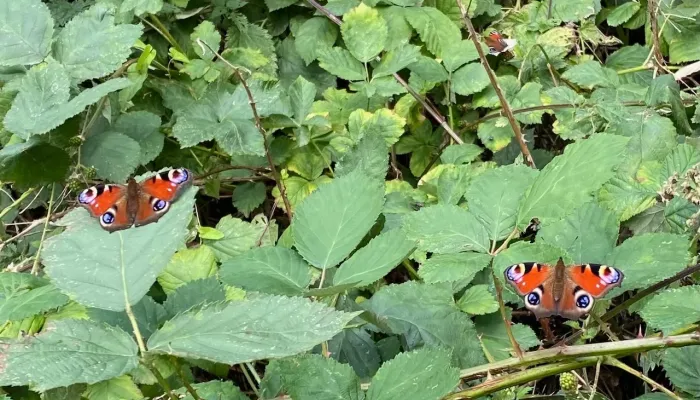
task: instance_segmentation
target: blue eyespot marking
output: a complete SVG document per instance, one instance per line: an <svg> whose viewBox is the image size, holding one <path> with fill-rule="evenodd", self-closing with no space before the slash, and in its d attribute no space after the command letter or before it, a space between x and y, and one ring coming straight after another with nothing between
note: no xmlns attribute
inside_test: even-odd
<svg viewBox="0 0 700 400"><path fill-rule="evenodd" d="M528 294L526 299L528 303L529 304L535 306L539 304L540 302L540 298L539 294L533 292L529 294Z"/></svg>
<svg viewBox="0 0 700 400"><path fill-rule="evenodd" d="M101 218L103 223L106 225L109 225L113 223L115 218L113 214L110 212L105 212L107 213L103 214Z"/></svg>
<svg viewBox="0 0 700 400"><path fill-rule="evenodd" d="M153 210L156 211L160 211L166 208L167 206L167 202L163 200L159 199L153 203Z"/></svg>
<svg viewBox="0 0 700 400"><path fill-rule="evenodd" d="M168 175L168 179L172 182L179 184L185 182L189 179L189 174L187 170L183 168L184 169L175 169L170 171Z"/></svg>
<svg viewBox="0 0 700 400"><path fill-rule="evenodd" d="M582 295L576 299L576 306L580 308L587 308L590 304L591 300L589 296L587 295Z"/></svg>

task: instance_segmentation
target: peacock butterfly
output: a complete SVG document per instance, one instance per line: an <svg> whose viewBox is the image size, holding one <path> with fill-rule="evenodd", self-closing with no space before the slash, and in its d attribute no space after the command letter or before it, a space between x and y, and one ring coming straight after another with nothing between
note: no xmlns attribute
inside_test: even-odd
<svg viewBox="0 0 700 400"><path fill-rule="evenodd" d="M171 169L157 174L139 183L131 177L126 185L110 184L100 184L84 190L78 197L79 204L90 212L92 216L99 219L101 227L110 232L126 229L133 225L140 226L155 222L163 216L170 208L171 203L177 199L185 189L192 185L193 177L189 170L183 168L179 169Z"/></svg>
<svg viewBox="0 0 700 400"><path fill-rule="evenodd" d="M530 262L521 263L509 266L504 272L506 281L512 285L520 296L524 296L525 307L532 311L538 319L554 315L558 315L570 319L578 319L589 312L593 306L595 299L600 298L613 288L620 285L624 277L623 273L617 269L609 266L598 264L581 264L567 267L560 258L555 266Z"/></svg>
<svg viewBox="0 0 700 400"><path fill-rule="evenodd" d="M515 46L517 42L515 39L506 39L502 37L500 33L496 31L492 31L484 40L489 48L489 54L496 56L504 52L512 50Z"/></svg>

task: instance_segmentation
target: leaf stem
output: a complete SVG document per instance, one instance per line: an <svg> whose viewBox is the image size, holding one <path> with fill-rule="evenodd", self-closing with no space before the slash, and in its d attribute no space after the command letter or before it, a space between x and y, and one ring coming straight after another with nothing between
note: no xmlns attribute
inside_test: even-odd
<svg viewBox="0 0 700 400"><path fill-rule="evenodd" d="M196 400L202 400L202 399L188 381L182 369L182 365L176 357L172 357L175 368L181 381L186 389L192 396Z"/></svg>
<svg viewBox="0 0 700 400"><path fill-rule="evenodd" d="M41 253L45 239L46 234L50 220L51 215L53 206L53 202L55 190L55 184L52 184L51 189L47 211L47 214L42 232L41 238L39 244L35 257L31 272L34 275L38 275L39 269L39 265Z"/></svg>
<svg viewBox="0 0 700 400"><path fill-rule="evenodd" d="M253 380L248 372L247 367L247 363L239 364L239 365L247 381L251 387L257 398L260 398L259 390L258 390L257 386Z"/></svg>
<svg viewBox="0 0 700 400"><path fill-rule="evenodd" d="M124 261L124 245L122 233L117 231L120 241L120 259L122 283L125 303L125 311L132 326L133 332L137 342L141 355L144 356L146 352L144 340L129 301L127 284L126 279L126 267Z"/></svg>
<svg viewBox="0 0 700 400"><path fill-rule="evenodd" d="M607 356L604 360L606 364L616 367L628 373L637 377L645 382L654 388L663 392L670 397L677 400L682 400L682 398L674 394L674 393L650 378L636 370L630 367L626 364L612 357Z"/></svg>
<svg viewBox="0 0 700 400"><path fill-rule="evenodd" d="M152 23L144 18L139 18L144 22L153 28L167 40L170 45L180 52L184 54L183 50L177 41L165 26L155 14L150 14L149 17L151 19Z"/></svg>
<svg viewBox="0 0 700 400"><path fill-rule="evenodd" d="M230 68L241 82L241 84L246 92L254 118L256 127L262 136L266 157L271 170L276 182L279 191L284 203L287 214L291 220L292 217L292 208L287 196L285 187L280 174L275 165L269 150L269 144L266 133L262 125L260 117L258 113L256 104L251 91L247 83L240 70L223 57L216 50L200 39L197 39L197 43L201 46L206 46L220 60Z"/></svg>
<svg viewBox="0 0 700 400"><path fill-rule="evenodd" d="M145 367L151 371L156 378L160 385L167 394L171 400L178 400L178 398L172 391L169 384L155 366L147 364L143 359L141 362Z"/></svg>
<svg viewBox="0 0 700 400"><path fill-rule="evenodd" d="M412 97L414 97L433 118L453 139L456 143L460 144L464 143L457 133L453 130L447 122L444 116L430 103L428 99L423 97L410 86L398 73L394 73L393 76L397 82L405 88ZM339 18L332 14L328 9L324 7L315 0L307 0L307 2L337 25L340 26L342 22ZM381 58L377 57L378 61Z"/></svg>
<svg viewBox="0 0 700 400"><path fill-rule="evenodd" d="M0 219L1 219L14 208L20 205L21 202L23 201L33 193L36 189L37 188L29 188L23 193L15 200L1 211L0 212Z"/></svg>
<svg viewBox="0 0 700 400"><path fill-rule="evenodd" d="M502 290L503 290L499 280L497 278L494 270L493 269L493 263L492 264L491 270L497 297L500 312L504 326L512 347L516 354L521 361L523 358L523 353L512 331L511 326L511 322L508 318L505 308L505 304L503 299Z"/></svg>
<svg viewBox="0 0 700 400"><path fill-rule="evenodd" d="M478 35L467 13L462 0L456 0L458 6L459 6L462 18L469 31L470 37L475 46L483 67L487 73L490 81L499 99L501 107L507 118L515 135L516 140L519 144L524 161L529 167L536 168L534 161L525 142L521 131L519 122L515 118L511 108L497 81L496 77L486 58L478 38Z"/></svg>

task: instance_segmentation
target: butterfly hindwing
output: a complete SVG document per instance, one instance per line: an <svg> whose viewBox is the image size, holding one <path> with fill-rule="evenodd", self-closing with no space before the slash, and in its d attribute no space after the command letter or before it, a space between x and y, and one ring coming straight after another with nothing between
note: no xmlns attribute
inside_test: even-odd
<svg viewBox="0 0 700 400"><path fill-rule="evenodd" d="M78 199L79 204L90 212L92 216L98 218L101 226L109 232L127 228L133 224L133 219L129 213L127 201L128 195L126 186L122 185L102 184L85 189L79 196Z"/></svg>
<svg viewBox="0 0 700 400"><path fill-rule="evenodd" d="M191 172L186 169L172 169L157 174L140 183L140 187L138 199L138 210L135 220L136 226L144 225L158 220L169 210L172 202L178 198L183 191L191 185L193 178Z"/></svg>

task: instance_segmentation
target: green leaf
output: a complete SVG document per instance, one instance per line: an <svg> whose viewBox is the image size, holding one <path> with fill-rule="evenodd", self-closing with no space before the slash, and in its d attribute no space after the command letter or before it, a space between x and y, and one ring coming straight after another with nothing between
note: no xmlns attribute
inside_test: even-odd
<svg viewBox="0 0 700 400"><path fill-rule="evenodd" d="M459 300L457 304L460 309L465 312L472 315L480 315L492 313L499 310L499 306L497 301L488 289L488 285L484 284L471 286Z"/></svg>
<svg viewBox="0 0 700 400"><path fill-rule="evenodd" d="M125 134L137 142L140 148L140 154L139 163L144 165L154 160L161 152L163 148L165 137L160 131L161 121L160 117L150 112L144 111L136 111L121 115L117 120L114 127L115 131Z"/></svg>
<svg viewBox="0 0 700 400"><path fill-rule="evenodd" d="M516 225L518 206L526 190L538 175L538 171L523 165L509 165L487 171L475 178L466 193L469 208L485 227L491 240L501 240L507 237Z"/></svg>
<svg viewBox="0 0 700 400"><path fill-rule="evenodd" d="M413 349L424 345L432 351L437 347L446 347L452 350L454 359L463 368L480 364L484 359L472 322L469 317L458 309L453 300L451 286L438 284L421 284L414 282L409 282L401 284L385 286L375 293L372 298L364 303L369 311L385 322L391 333L404 335L408 349Z"/></svg>
<svg viewBox="0 0 700 400"><path fill-rule="evenodd" d="M334 266L347 257L359 243L375 222L381 210L384 199L383 187L366 177L359 170L343 177L337 178L327 185L323 185L310 195L298 206L293 218L292 224L295 246L299 252L311 265L323 269Z"/></svg>
<svg viewBox="0 0 700 400"><path fill-rule="evenodd" d="M485 253L489 252L489 238L487 230L472 213L454 205L438 205L424 208L405 217L403 228L409 240L417 240L419 250L437 253L455 253L472 250Z"/></svg>
<svg viewBox="0 0 700 400"><path fill-rule="evenodd" d="M382 180L386 177L389 161L388 148L386 144L386 140L380 136L365 135L356 146L343 156L335 165L334 173L337 178L348 174L356 170L361 170L363 174L375 180Z"/></svg>
<svg viewBox="0 0 700 400"><path fill-rule="evenodd" d="M640 66L644 63L649 52L649 48L636 44L632 46L626 46L621 48L609 55L605 61L606 66L617 71L623 70ZM653 75L653 71L648 70L641 71L619 75L621 83L637 83L646 86L650 85ZM646 10L642 10L641 14L646 22Z"/></svg>
<svg viewBox="0 0 700 400"><path fill-rule="evenodd" d="M452 76L452 89L456 94L467 96L479 92L487 87L490 83L489 78L481 63L470 63L458 69Z"/></svg>
<svg viewBox="0 0 700 400"><path fill-rule="evenodd" d="M231 364L271 358L285 357L309 350L319 343L329 340L358 314L337 311L322 304L298 297L289 298L279 296L261 295L251 299L227 304L215 305L181 314L169 321L148 340L149 351Z"/></svg>
<svg viewBox="0 0 700 400"><path fill-rule="evenodd" d="M157 330L167 317L166 311L162 305L155 302L150 296L144 296L139 302L132 306L132 311L135 318L141 334L144 339L147 339L151 334ZM133 333L133 326L129 317L125 311L110 311L93 308L87 308L87 315L91 321L102 322L120 328L126 332Z"/></svg>
<svg viewBox="0 0 700 400"><path fill-rule="evenodd" d="M4 119L5 128L25 139L32 135L45 133L59 126L67 119L76 115L84 110L87 106L96 102L104 96L114 91L119 90L132 84L127 78L113 79L86 90L69 100L69 82L66 69L60 64L52 60L47 63L34 66L21 81L19 85L19 92Z"/></svg>
<svg viewBox="0 0 700 400"><path fill-rule="evenodd" d="M700 348L696 345L683 348L675 348L667 349L663 357L663 365L668 377L675 387L694 396L700 396L700 363L697 361L700 360Z"/></svg>
<svg viewBox="0 0 700 400"><path fill-rule="evenodd" d="M610 135L598 135L591 138L568 145L563 154L555 158L543 168L524 197L519 210L518 223L520 227L526 226L532 218L537 217L543 222L560 218L565 215L571 210L591 199L591 194L598 189L613 176L613 169L622 161L620 155L628 142L628 138ZM580 168L584 164L588 168Z"/></svg>
<svg viewBox="0 0 700 400"><path fill-rule="evenodd" d="M470 168L472 166L466 165L457 166L451 165L445 165L438 178L437 187L438 191L437 195L439 204L451 204L455 205L459 204L470 183L474 169Z"/></svg>
<svg viewBox="0 0 700 400"><path fill-rule="evenodd" d="M274 11L280 9L288 7L297 2L297 0L265 0L265 4L266 4L270 11Z"/></svg>
<svg viewBox="0 0 700 400"><path fill-rule="evenodd" d="M379 77L391 75L407 67L417 61L420 55L420 48L417 46L407 44L389 51L383 55L379 64L373 71L372 78L375 79Z"/></svg>
<svg viewBox="0 0 700 400"><path fill-rule="evenodd" d="M420 7L410 7L404 9L404 16L409 23L418 33L421 39L426 45L426 47L434 56L439 57L444 53L444 49L448 47L451 43L455 43L461 41L462 37L460 30L446 15L436 8L425 6Z"/></svg>
<svg viewBox="0 0 700 400"><path fill-rule="evenodd" d="M700 58L700 45L698 42L698 31L690 31L676 37L669 44L669 59L671 63L677 64L699 60Z"/></svg>
<svg viewBox="0 0 700 400"><path fill-rule="evenodd" d="M678 288L668 289L659 293L648 301L640 311L640 314L648 325L654 328L659 329L667 336L676 330L683 328L700 320L700 286L686 286Z"/></svg>
<svg viewBox="0 0 700 400"><path fill-rule="evenodd" d="M527 82L521 89L511 102L511 107L516 108L525 108L542 106L543 104L541 99L542 95L542 85L538 83ZM543 110L539 111L535 111L515 114L515 119L524 124L539 124L544 114Z"/></svg>
<svg viewBox="0 0 700 400"><path fill-rule="evenodd" d="M626 222L626 226L636 235L653 232L664 232L680 234L689 233L694 223L694 215L698 210L698 206L681 197L676 197L666 204L657 204L632 218Z"/></svg>
<svg viewBox="0 0 700 400"><path fill-rule="evenodd" d="M384 48L386 44L388 35L388 28L386 22L376 9L369 7L363 3L359 3L361 4L344 15L341 31L344 43L352 55L361 62L367 63L375 58Z"/></svg>
<svg viewBox="0 0 700 400"><path fill-rule="evenodd" d="M450 164L466 164L476 160L478 156L483 153L484 149L478 145L465 143L466 144L454 144L446 147L440 156L441 163Z"/></svg>
<svg viewBox="0 0 700 400"><path fill-rule="evenodd" d="M338 285L356 283L356 286L363 286L368 285L381 278L388 273L405 258L411 253L414 248L414 242L407 240L404 233L401 230L395 229L383 233L373 239L364 247L355 252L348 260L341 264L338 270L334 275L333 284Z"/></svg>
<svg viewBox="0 0 700 400"><path fill-rule="evenodd" d="M9 181L25 187L63 181L71 163L69 155L62 149L41 141L31 139L27 142L7 145L0 150L0 180Z"/></svg>
<svg viewBox="0 0 700 400"><path fill-rule="evenodd" d="M651 162L661 162L677 146L676 131L670 119L659 116L655 111L651 110L640 113L627 115L614 122L611 122L608 132L629 137L631 138L623 154L623 161L618 168L619 174L626 174L634 176L636 180L644 183L648 178L642 175L638 176L641 167Z"/></svg>
<svg viewBox="0 0 700 400"><path fill-rule="evenodd" d="M486 121L478 125L478 135L480 140L485 144L487 148L494 152L500 151L509 145L515 135L513 130L507 118L503 117L496 118Z"/></svg>
<svg viewBox="0 0 700 400"><path fill-rule="evenodd" d="M90 385L84 393L84 396L88 398L88 400L139 400L145 398L130 376L124 375L118 377Z"/></svg>
<svg viewBox="0 0 700 400"><path fill-rule="evenodd" d="M335 87L336 83L336 77L327 72L315 63L308 66L306 66L304 61L297 52L295 46L295 42L292 37L288 37L279 44L276 49L279 56L279 78L280 82L284 87L288 86L300 76L302 76L307 80L315 84L317 89L319 95L327 88ZM316 55L319 57L328 51ZM268 32L264 28L262 32ZM358 61L350 57L351 60ZM330 65L335 65L332 61Z"/></svg>
<svg viewBox="0 0 700 400"><path fill-rule="evenodd" d="M191 385L199 397L203 400L249 400L249 398L243 393L230 381L221 381L214 380L206 382ZM186 391L188 390L184 387L174 391L184 400L194 400L191 394Z"/></svg>
<svg viewBox="0 0 700 400"><path fill-rule="evenodd" d="M163 0L124 0L124 1L119 8L120 13L125 13L132 12L136 16L141 16L144 14L157 14L163 7Z"/></svg>
<svg viewBox="0 0 700 400"><path fill-rule="evenodd" d="M406 120L398 115L393 111L386 108L381 108L372 113L367 112L363 110L356 110L352 112L349 117L349 133L357 140L363 137L370 136L380 136L384 138L387 146L394 145L404 132L404 127Z"/></svg>
<svg viewBox="0 0 700 400"><path fill-rule="evenodd" d="M297 51L307 65L316 60L319 54L332 48L338 36L338 28L327 17L314 17L309 19L301 25L295 34L295 45Z"/></svg>
<svg viewBox="0 0 700 400"><path fill-rule="evenodd" d="M95 167L98 177L115 182L125 182L129 176L133 174L140 162L141 149L138 142L126 135L118 132L110 131L92 133L83 144L81 153L83 165Z"/></svg>
<svg viewBox="0 0 700 400"><path fill-rule="evenodd" d="M381 361L379 350L372 337L366 329L358 328L352 329L345 329L328 342L328 350L331 354L331 357L342 363L348 363L361 378L368 378L373 376L379 368Z"/></svg>
<svg viewBox="0 0 700 400"><path fill-rule="evenodd" d="M217 270L216 265L216 256L210 247L206 245L202 245L198 247L182 249L175 253L168 263L165 269L159 274L157 279L159 284L168 296L172 293L179 287L194 280L203 279L216 274Z"/></svg>
<svg viewBox="0 0 700 400"><path fill-rule="evenodd" d="M38 0L5 1L0 10L0 65L7 66L36 64L42 61L49 53L54 30L54 23L47 5Z"/></svg>
<svg viewBox="0 0 700 400"><path fill-rule="evenodd" d="M367 400L401 400L407 398L406 388L410 387L410 398L415 399L437 399L450 393L459 383L459 371L451 365L450 353L442 349L431 349L425 348L406 353L402 353L384 364L373 378L367 394Z"/></svg>
<svg viewBox="0 0 700 400"><path fill-rule="evenodd" d="M587 61L570 68L562 75L562 78L570 81L580 86L588 89L592 89L596 87L609 87L614 88L620 85L618 75L614 70L603 67L598 61Z"/></svg>
<svg viewBox="0 0 700 400"><path fill-rule="evenodd" d="M294 153L287 163L287 168L292 171L300 175L307 180L312 180L318 178L323 172L327 165L327 160L312 146L306 146L294 152Z"/></svg>
<svg viewBox="0 0 700 400"><path fill-rule="evenodd" d="M72 82L80 82L90 79L101 78L113 72L125 62L131 53L131 48L142 34L142 26L129 24L115 24L114 11L104 4L96 4L96 5L76 16L61 30L53 44L53 55L65 68Z"/></svg>
<svg viewBox="0 0 700 400"><path fill-rule="evenodd" d="M663 163L659 178L656 180L660 184L664 183L669 178L675 174L682 176L691 168L700 162L700 150L693 146L683 143L685 144L679 144L672 152L668 154Z"/></svg>
<svg viewBox="0 0 700 400"><path fill-rule="evenodd" d="M216 29L215 25L210 21L205 20L200 23L194 30L190 36L192 43L192 48L199 58L203 60L212 60L215 56L211 49L218 50L221 42L221 35ZM203 42L203 44L197 43L199 41Z"/></svg>
<svg viewBox="0 0 700 400"><path fill-rule="evenodd" d="M242 288L249 291L257 291L265 293L293 296L303 294L311 281L311 276L308 264L294 251L279 247L264 247L252 249L242 254L231 258L221 265L221 278L224 283Z"/></svg>
<svg viewBox="0 0 700 400"><path fill-rule="evenodd" d="M423 263L418 271L419 276L427 283L454 282L460 282L465 285L469 283L477 273L487 267L491 259L491 255L471 252L463 252L465 253L445 254L435 254Z"/></svg>
<svg viewBox="0 0 700 400"><path fill-rule="evenodd" d="M635 14L640 10L640 3L635 1L631 1L618 6L614 10L608 14L607 19L608 25L613 26L618 26L628 21Z"/></svg>
<svg viewBox="0 0 700 400"><path fill-rule="evenodd" d="M670 118L672 119L678 131L690 136L693 132L688 119L685 106L681 98L680 86L672 75L662 75L653 80L647 91L645 102L651 107L670 106L671 110Z"/></svg>
<svg viewBox="0 0 700 400"><path fill-rule="evenodd" d="M169 295L163 305L169 316L173 317L194 307L200 305L221 302L226 300L226 294L223 287L215 277L211 277L189 282L186 284L177 288L174 292Z"/></svg>
<svg viewBox="0 0 700 400"><path fill-rule="evenodd" d="M447 43L442 53L442 62L448 72L453 72L466 63L479 59L479 56L473 41L469 40L462 40L460 41ZM488 47L481 45L487 54L488 52Z"/></svg>
<svg viewBox="0 0 700 400"><path fill-rule="evenodd" d="M205 242L214 252L218 260L223 262L234 256L241 254L254 247L259 247L266 244L265 240L261 239L266 229L266 224L255 219L250 223L228 215L220 219L215 228L224 234L223 239L213 240L205 240Z"/></svg>
<svg viewBox="0 0 700 400"><path fill-rule="evenodd" d="M566 250L575 263L602 263L605 258L615 247L619 231L619 223L615 215L611 212L603 209L594 202L590 202L583 205L561 220L543 224L538 234L537 239Z"/></svg>
<svg viewBox="0 0 700 400"><path fill-rule="evenodd" d="M656 204L656 191L651 188L643 186L638 182L630 177L620 176L616 176L603 186L598 195L598 201L604 207L616 213L617 217L621 222L627 220L631 217L640 213Z"/></svg>
<svg viewBox="0 0 700 400"><path fill-rule="evenodd" d="M552 10L551 15L556 18L564 22L579 21L597 13L600 9L600 2L596 0L552 0L551 6ZM545 8L548 5L542 4L541 7Z"/></svg>
<svg viewBox="0 0 700 400"><path fill-rule="evenodd" d="M0 321L18 321L64 305L70 301L68 297L62 293L54 285L47 285L14 294L0 299Z"/></svg>
<svg viewBox="0 0 700 400"><path fill-rule="evenodd" d="M248 98L244 90L239 86L234 93L223 90L211 90L201 99L179 113L172 131L174 137L178 139L182 147L190 147L207 140L216 139L223 150L232 155L237 154L264 155L264 145L262 136L251 119L252 116ZM256 98L256 102L261 100Z"/></svg>
<svg viewBox="0 0 700 400"><path fill-rule="evenodd" d="M312 83L306 80L303 76L299 76L288 89L293 113L296 122L300 125L303 123L310 111L316 95L316 86Z"/></svg>
<svg viewBox="0 0 700 400"><path fill-rule="evenodd" d="M648 286L671 276L685 268L689 260L688 249L688 241L687 237L665 233L649 233L628 239L615 249L608 259L608 264L621 270L625 275L623 290L631 290Z"/></svg>
<svg viewBox="0 0 700 400"><path fill-rule="evenodd" d="M360 387L360 381L349 365L340 363L331 358L326 358L318 354L307 354L277 361L282 378L284 391L296 400L335 400L339 399L350 400L361 400L365 397Z"/></svg>
<svg viewBox="0 0 700 400"><path fill-rule="evenodd" d="M446 81L448 79L448 75L444 67L434 59L426 56L421 55L415 63L409 65L409 69L420 78L428 82L432 82L437 83Z"/></svg>
<svg viewBox="0 0 700 400"><path fill-rule="evenodd" d="M387 24L388 32L387 42L385 48L387 50L391 50L409 42L413 34L413 30L406 20L404 13L405 8L392 5L388 7L381 7L378 9ZM354 6L358 5L360 1L354 0L338 0L341 1L347 1L354 2ZM328 3L329 7L334 0L330 0Z"/></svg>
<svg viewBox="0 0 700 400"><path fill-rule="evenodd" d="M262 204L266 196L266 186L260 182L247 182L240 185L236 186L232 194L233 205L244 215L248 217L250 213Z"/></svg>
<svg viewBox="0 0 700 400"><path fill-rule="evenodd" d="M84 320L67 319L47 324L41 334L16 340L0 339L0 345L3 349L3 371L0 375L0 385L7 386L31 385L35 390L42 391L57 387L66 386L76 383L94 383L122 375L134 369L138 364L138 348L133 339L126 333L120 329Z"/></svg>
<svg viewBox="0 0 700 400"><path fill-rule="evenodd" d="M321 52L318 56L319 66L332 74L337 76L340 78L352 81L360 81L365 79L365 71L363 66L349 51L339 47L333 47L332 49Z"/></svg>
<svg viewBox="0 0 700 400"><path fill-rule="evenodd" d="M125 310L125 300L134 305L144 296L177 249L181 246L187 234L186 226L191 217L196 188L190 188L173 204L171 209L156 223L113 233L108 232L101 228L97 220L91 217L85 209L73 210L58 222L67 228L64 232L47 240L43 260L46 273L61 290L83 305L116 311ZM80 262L76 263L76 254L80 254Z"/></svg>
<svg viewBox="0 0 700 400"><path fill-rule="evenodd" d="M475 317L475 325L484 347L488 353L496 361L500 361L514 356L511 343L504 326L503 320L499 312L488 315L480 316ZM527 325L515 323L511 325L511 330L519 346L524 350L534 347L540 344L534 331Z"/></svg>

